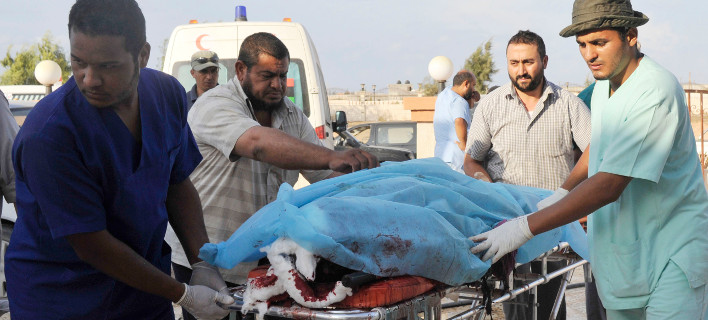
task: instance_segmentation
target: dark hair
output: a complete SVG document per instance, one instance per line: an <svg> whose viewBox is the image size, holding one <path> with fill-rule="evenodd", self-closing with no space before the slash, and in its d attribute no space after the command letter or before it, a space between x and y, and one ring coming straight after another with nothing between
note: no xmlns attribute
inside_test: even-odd
<svg viewBox="0 0 708 320"><path fill-rule="evenodd" d="M521 44L536 45L541 59L543 59L546 55L546 51L544 42L542 38L537 34L528 30L524 31L520 31L510 39L507 45L507 50L509 45L514 44Z"/></svg>
<svg viewBox="0 0 708 320"><path fill-rule="evenodd" d="M238 60L243 62L247 67L249 69L258 63L260 54L266 54L280 60L286 58L290 58L288 49L283 43L283 42L270 33L260 32L251 35L245 38L241 46L240 51L238 56Z"/></svg>
<svg viewBox="0 0 708 320"><path fill-rule="evenodd" d="M463 70L459 72L453 77L453 86L457 86L461 85L464 81L469 81L471 82L474 76L472 73L466 70Z"/></svg>
<svg viewBox="0 0 708 320"><path fill-rule="evenodd" d="M135 0L77 0L70 10L68 27L70 36L72 29L90 36L99 36L103 35L114 36L121 36L125 38L125 50L132 54L134 59L137 59L140 51L144 46L146 42L145 20L141 10Z"/></svg>
<svg viewBox="0 0 708 320"><path fill-rule="evenodd" d="M615 31L618 32L619 36L622 41L626 43L627 41L626 36L627 38L628 33L630 28L626 27L612 27L614 28L610 28L610 29Z"/></svg>

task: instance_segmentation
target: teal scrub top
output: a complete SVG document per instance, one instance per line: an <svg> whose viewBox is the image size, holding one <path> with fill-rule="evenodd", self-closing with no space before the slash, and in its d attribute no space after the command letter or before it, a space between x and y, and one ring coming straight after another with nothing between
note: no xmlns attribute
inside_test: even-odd
<svg viewBox="0 0 708 320"><path fill-rule="evenodd" d="M687 276L690 286L694 288L706 284L708 277L708 194L704 185L683 89L673 75L645 55L638 67L611 97L609 81L597 81L592 98L592 137L590 150L588 175L605 172L633 178L618 200L605 206L589 216L588 229L591 260L600 296L607 309L627 309L644 307L669 259L674 261Z"/></svg>

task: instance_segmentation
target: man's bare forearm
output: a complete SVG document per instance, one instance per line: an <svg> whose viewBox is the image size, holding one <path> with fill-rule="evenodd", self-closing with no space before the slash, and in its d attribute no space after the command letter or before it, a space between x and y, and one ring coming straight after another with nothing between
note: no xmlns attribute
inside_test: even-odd
<svg viewBox="0 0 708 320"><path fill-rule="evenodd" d="M590 146L588 145L583 153L566 180L560 187L564 189L570 191L582 182L587 179L588 175L588 161L590 150Z"/></svg>
<svg viewBox="0 0 708 320"><path fill-rule="evenodd" d="M576 187L566 196L552 205L533 214L528 217L529 230L535 235L542 233L577 220L590 214L602 207L617 200L632 178L603 172L599 172L581 183Z"/></svg>
<svg viewBox="0 0 708 320"><path fill-rule="evenodd" d="M293 137L276 129L264 127L252 127L245 132L237 141L232 152L236 153L237 155L268 163L284 169L295 170L317 170L328 169L329 160L332 156L333 151L324 147L309 143Z"/></svg>
<svg viewBox="0 0 708 320"><path fill-rule="evenodd" d="M200 248L209 241L205 228L203 213L198 193L188 177L183 182L169 186L166 201L166 206L170 223L174 230L186 254L188 261L193 264L201 260L197 257Z"/></svg>
<svg viewBox="0 0 708 320"><path fill-rule="evenodd" d="M66 237L80 259L109 276L139 290L164 297L174 302L178 301L184 292L184 286L151 264L124 243L115 238L106 230L96 232L76 234Z"/></svg>
<svg viewBox="0 0 708 320"><path fill-rule="evenodd" d="M465 174L476 179L485 178L490 182L493 181L488 173L484 168L482 162L472 158L469 154L465 154L465 157L463 167Z"/></svg>
<svg viewBox="0 0 708 320"><path fill-rule="evenodd" d="M467 143L467 134L468 136L467 127L467 121L461 118L456 118L454 121L455 128L455 132L458 140L458 147L463 151L464 151Z"/></svg>

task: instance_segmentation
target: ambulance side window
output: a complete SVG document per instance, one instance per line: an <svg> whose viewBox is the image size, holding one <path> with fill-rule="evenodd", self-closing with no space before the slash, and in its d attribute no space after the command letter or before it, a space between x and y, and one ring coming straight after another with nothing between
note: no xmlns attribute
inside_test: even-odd
<svg viewBox="0 0 708 320"><path fill-rule="evenodd" d="M303 62L299 59L292 59L290 63L287 78L287 83L286 96L303 111L303 112L308 118L310 115L310 111L307 87Z"/></svg>

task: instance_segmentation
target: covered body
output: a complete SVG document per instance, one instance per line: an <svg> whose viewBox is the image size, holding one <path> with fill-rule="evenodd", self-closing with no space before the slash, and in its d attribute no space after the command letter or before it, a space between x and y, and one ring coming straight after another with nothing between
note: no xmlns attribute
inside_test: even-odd
<svg viewBox="0 0 708 320"><path fill-rule="evenodd" d="M205 245L200 251L200 258L223 268L230 268L243 261L256 260L266 255L258 250L281 237L286 237L318 256L345 267L381 276L418 275L452 285L457 285L478 280L490 267L490 262L483 262L469 251L473 243L467 238L488 230L500 221L536 211L536 202L550 194L548 190L497 183L483 182L454 171L436 157L382 165L377 169L366 170L319 182L297 191L285 183L279 191L278 199L260 210L238 229L227 242ZM529 262L561 241L569 242L575 251L586 257L587 247L584 230L576 222L535 237L519 249L516 259L521 263Z"/></svg>

